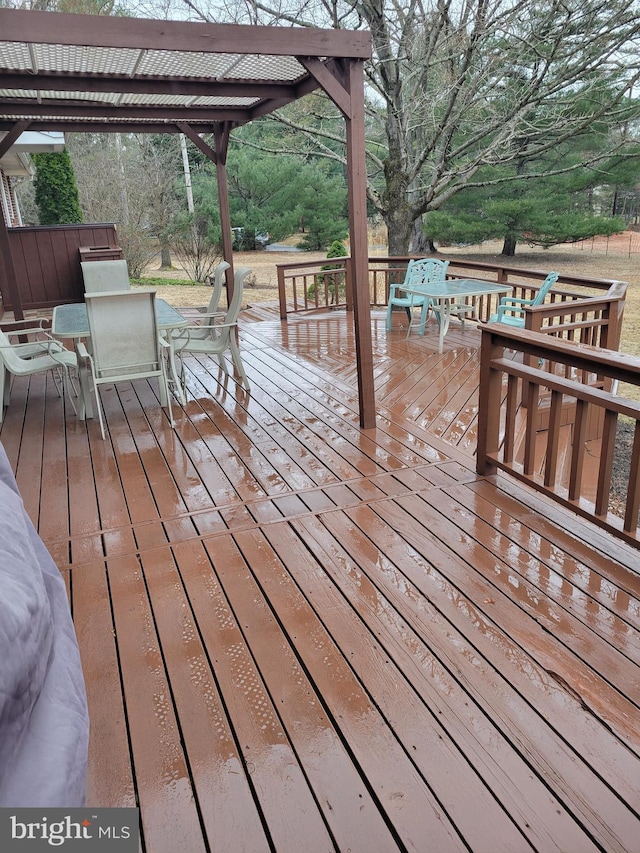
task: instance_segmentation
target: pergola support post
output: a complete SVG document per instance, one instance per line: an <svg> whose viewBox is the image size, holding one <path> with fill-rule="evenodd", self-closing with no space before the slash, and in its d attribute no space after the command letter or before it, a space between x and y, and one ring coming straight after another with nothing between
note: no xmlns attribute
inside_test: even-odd
<svg viewBox="0 0 640 853"><path fill-rule="evenodd" d="M226 272L227 289L229 301L233 294L234 269L233 264L233 244L230 214L226 162L231 125L228 122L214 124L214 134L216 158L216 174L218 191L219 209L222 238L223 259L231 265Z"/></svg>
<svg viewBox="0 0 640 853"><path fill-rule="evenodd" d="M7 283L7 289L11 296L12 306L15 320L20 320L24 319L24 315L13 258L12 256L7 225L4 216L4 212L0 210L0 256L2 260L4 268L4 273Z"/></svg>
<svg viewBox="0 0 640 853"><path fill-rule="evenodd" d="M368 235L367 231L364 100L364 84L363 61L350 60L348 64L348 87L350 94L350 113L345 116L346 124L348 192L352 293L358 381L360 426L364 429L375 428L376 416L372 347L368 254Z"/></svg>
<svg viewBox="0 0 640 853"><path fill-rule="evenodd" d="M230 218L226 164L230 130L230 124L226 122L215 123L213 129L215 150L211 148L189 124L180 122L176 124L183 134L188 137L205 156L215 164L218 191L220 219L222 236L223 259L231 265L225 274L228 299L230 300L233 293L234 270L233 263L233 245Z"/></svg>

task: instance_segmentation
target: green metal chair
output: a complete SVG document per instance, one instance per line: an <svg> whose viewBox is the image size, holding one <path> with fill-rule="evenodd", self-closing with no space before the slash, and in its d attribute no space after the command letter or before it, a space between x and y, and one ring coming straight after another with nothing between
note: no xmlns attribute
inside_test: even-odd
<svg viewBox="0 0 640 853"><path fill-rule="evenodd" d="M430 305L429 297L413 296L399 296L397 292L408 286L419 288L421 284L426 284L445 280L449 262L432 258L409 261L404 279L401 284L391 284L389 291L388 307L386 322L386 330L390 332L393 307L398 306L404 308L411 322L411 311L415 308L421 308L420 333L423 334Z"/></svg>
<svg viewBox="0 0 640 853"><path fill-rule="evenodd" d="M526 299L508 296L502 297L499 304L498 312L489 318L489 322L498 322L516 327L524 328L525 322L525 307L541 305L544 301L549 291L559 277L559 273L555 272L550 272L546 277L535 297L531 299Z"/></svg>

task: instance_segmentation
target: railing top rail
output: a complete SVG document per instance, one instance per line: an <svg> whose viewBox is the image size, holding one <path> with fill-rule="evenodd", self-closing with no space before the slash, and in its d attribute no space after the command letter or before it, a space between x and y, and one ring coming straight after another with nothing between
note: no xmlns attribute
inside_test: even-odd
<svg viewBox="0 0 640 853"><path fill-rule="evenodd" d="M524 379L529 379L548 388L587 402L594 402L599 405L635 420L640 420L640 403L625 398L599 388L575 380L554 375L549 372L515 362L509 359L493 359L492 366L501 369L504 373Z"/></svg>
<svg viewBox="0 0 640 853"><path fill-rule="evenodd" d="M96 223L72 223L61 225L52 225L18 226L12 227L7 229L10 234L14 232L25 233L48 231L91 230L96 230L102 228L108 228L113 229L117 226L112 222L100 222Z"/></svg>
<svg viewBox="0 0 640 853"><path fill-rule="evenodd" d="M342 257L328 259L328 258L312 261L308 260L288 263L282 263L276 264L276 269L282 269L283 271L319 267L326 264L344 264L350 258Z"/></svg>
<svg viewBox="0 0 640 853"><path fill-rule="evenodd" d="M494 343L505 348L514 348L528 355L538 355L541 350L549 353L552 360L571 365L580 370L585 370L614 377L622 381L636 384L640 383L640 357L573 341L568 341L541 333L510 327L497 323L487 323L481 327L482 335L491 335Z"/></svg>
<svg viewBox="0 0 640 853"><path fill-rule="evenodd" d="M515 278L535 280L543 280L548 274L548 270L538 270L500 264L477 261L443 255L434 257L449 260L449 277L457 269L471 269L505 275ZM562 284L591 287L605 291L616 285L626 285L627 283L612 279L595 278L565 273L560 273L557 284ZM282 270L285 275L287 271L315 268L327 264L347 264L350 260L350 256L340 258L322 259L313 261L305 260L297 260L284 263L276 264L276 268ZM403 256L389 256L375 255L368 258L369 266L382 265L403 265L421 256L416 254ZM560 288L556 285L553 290L557 292L562 292ZM571 290L566 293L571 294Z"/></svg>
<svg viewBox="0 0 640 853"><path fill-rule="evenodd" d="M585 297L568 301L546 303L536 306L522 306L525 313L537 314L552 317L589 311L589 312L606 310L612 303L618 302L624 299L624 295L620 296L612 296L608 293L602 297Z"/></svg>

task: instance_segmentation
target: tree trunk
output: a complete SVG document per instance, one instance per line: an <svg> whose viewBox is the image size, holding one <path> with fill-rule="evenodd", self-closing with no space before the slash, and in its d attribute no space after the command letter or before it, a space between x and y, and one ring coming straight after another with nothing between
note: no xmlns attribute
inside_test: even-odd
<svg viewBox="0 0 640 853"><path fill-rule="evenodd" d="M422 220L419 218L414 221L412 228L412 234L410 250L412 254L423 256L434 254L436 250L433 241L425 235L422 225Z"/></svg>
<svg viewBox="0 0 640 853"><path fill-rule="evenodd" d="M502 255L511 257L515 255L515 251L517 242L516 237L513 235L509 234L505 236L502 251Z"/></svg>
<svg viewBox="0 0 640 853"><path fill-rule="evenodd" d="M400 215L398 211L394 211L393 213L384 217L385 223L387 227L388 237L388 254L391 256L403 256L409 254L410 239L411 233L411 223L406 216Z"/></svg>
<svg viewBox="0 0 640 853"><path fill-rule="evenodd" d="M388 109L386 123L389 146L388 154L384 162L384 169L386 186L382 198L382 212L388 234L388 255L393 256L408 255L412 236L413 218L409 210L408 197L409 188L401 141L401 132L394 112Z"/></svg>
<svg viewBox="0 0 640 853"><path fill-rule="evenodd" d="M161 258L160 269L167 270L172 269L172 260L171 256L170 247L167 242L161 241L160 249L161 253Z"/></svg>

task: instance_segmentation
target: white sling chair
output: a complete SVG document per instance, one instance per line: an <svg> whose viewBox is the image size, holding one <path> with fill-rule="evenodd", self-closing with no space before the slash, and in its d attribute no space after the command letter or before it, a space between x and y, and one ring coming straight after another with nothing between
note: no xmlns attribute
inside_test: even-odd
<svg viewBox="0 0 640 853"><path fill-rule="evenodd" d="M155 306L155 289L137 289L128 291L105 292L85 295L89 323L91 354L81 341L78 346L79 356L88 361L93 379L102 437L105 438L103 416L98 390L98 385L142 378L158 377L161 406L168 406L170 423L174 426L171 402L168 386L164 350L169 348L168 342L161 337L158 331Z"/></svg>
<svg viewBox="0 0 640 853"><path fill-rule="evenodd" d="M231 266L227 261L221 261L216 267L213 276L209 276L209 282L213 288L212 294L207 309L207 314L214 314L219 312L219 306L223 287L226 281L225 273Z"/></svg>
<svg viewBox="0 0 640 853"><path fill-rule="evenodd" d="M217 319L220 323L222 318L225 316L226 311L219 309L223 289L226 280L225 275L226 271L231 265L225 261L221 261L216 268L213 277L213 291L207 309L201 313L204 323L200 326L193 325L189 327L190 331L189 336L189 340L204 339L210 336L210 326L214 325Z"/></svg>
<svg viewBox="0 0 640 853"><path fill-rule="evenodd" d="M110 292L130 289L130 281L128 271L127 261L122 259L114 260L92 261L81 262L85 293Z"/></svg>
<svg viewBox="0 0 640 853"><path fill-rule="evenodd" d="M0 423L2 422L4 407L10 402L11 380L7 374L18 376L28 376L43 372L53 371L54 379L59 372L62 378L62 386L76 415L77 411L70 392L70 369L77 369L77 359L75 353L68 350L59 342L46 333L41 325L32 328L26 327L5 332L0 330ZM13 343L10 338L14 335L35 335L36 339L25 343ZM56 381L58 393L62 393Z"/></svg>
<svg viewBox="0 0 640 853"><path fill-rule="evenodd" d="M239 267L234 274L234 290L229 306L223 317L220 312L203 315L211 324L186 326L176 330L172 339L173 345L181 360L181 376L184 389L184 364L183 357L185 353L212 355L216 357L224 372L228 375L228 370L224 355L227 350L230 352L233 363L246 389L250 391L250 385L242 361L236 337L237 321L242 302L244 282L251 269L246 267ZM215 322L215 318L222 319L220 323Z"/></svg>

